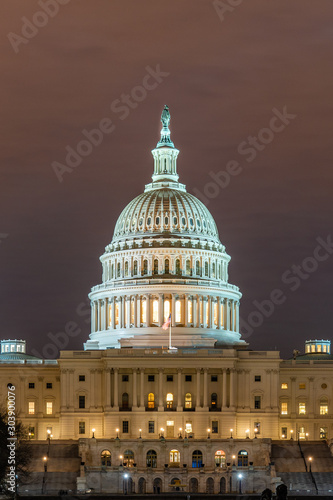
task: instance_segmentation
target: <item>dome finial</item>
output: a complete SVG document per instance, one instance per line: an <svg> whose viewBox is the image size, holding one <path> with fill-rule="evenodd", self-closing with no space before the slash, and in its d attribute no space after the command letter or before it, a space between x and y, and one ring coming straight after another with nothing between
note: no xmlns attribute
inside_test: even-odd
<svg viewBox="0 0 333 500"><path fill-rule="evenodd" d="M162 112L161 119L161 121L163 126L161 132L161 138L156 147L162 147L166 146L174 148L174 145L170 138L170 134L169 125L171 117L170 115L169 108L166 104Z"/></svg>

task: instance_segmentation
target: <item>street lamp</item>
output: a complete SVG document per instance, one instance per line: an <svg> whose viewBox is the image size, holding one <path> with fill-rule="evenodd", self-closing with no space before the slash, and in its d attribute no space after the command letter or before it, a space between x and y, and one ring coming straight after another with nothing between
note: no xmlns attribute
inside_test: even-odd
<svg viewBox="0 0 333 500"><path fill-rule="evenodd" d="M207 434L207 439L210 439L210 434L211 430L209 427L207 430L208 436Z"/></svg>
<svg viewBox="0 0 333 500"><path fill-rule="evenodd" d="M50 440L51 430L49 429L47 429L47 438L48 444L50 444Z"/></svg>
<svg viewBox="0 0 333 500"><path fill-rule="evenodd" d="M123 464L123 456L121 455L119 455L120 462L120 466L124 465Z"/></svg>
<svg viewBox="0 0 333 500"><path fill-rule="evenodd" d="M309 433L308 432L304 435L306 436L306 440L308 440Z"/></svg>
<svg viewBox="0 0 333 500"><path fill-rule="evenodd" d="M139 433L139 439L143 438L142 437L142 430L140 427L139 431L140 435Z"/></svg>
<svg viewBox="0 0 333 500"><path fill-rule="evenodd" d="M116 439L119 439L119 428L116 428Z"/></svg>
<svg viewBox="0 0 333 500"><path fill-rule="evenodd" d="M164 436L164 428L161 427L160 430L160 438L163 438Z"/></svg>
<svg viewBox="0 0 333 500"><path fill-rule="evenodd" d="M254 429L255 437L256 440L257 438L258 429L256 426Z"/></svg>
<svg viewBox="0 0 333 500"><path fill-rule="evenodd" d="M291 436L290 439L293 440L293 432L294 432L291 428L290 433Z"/></svg>
<svg viewBox="0 0 333 500"><path fill-rule="evenodd" d="M179 431L179 439L182 439L182 429L180 426Z"/></svg>
<svg viewBox="0 0 333 500"><path fill-rule="evenodd" d="M95 432L95 428L92 428L92 438L95 438L94 434Z"/></svg>
<svg viewBox="0 0 333 500"><path fill-rule="evenodd" d="M244 432L246 432L246 439L249 439L249 429L248 429Z"/></svg>
<svg viewBox="0 0 333 500"><path fill-rule="evenodd" d="M312 471L311 467L312 461L312 457L310 457L308 458L309 462L309 470L311 474Z"/></svg>
<svg viewBox="0 0 333 500"><path fill-rule="evenodd" d="M44 465L44 472L47 472L47 456L45 456L43 457Z"/></svg>
<svg viewBox="0 0 333 500"><path fill-rule="evenodd" d="M230 436L231 440L233 437L233 430L231 427L230 432L231 435Z"/></svg>
<svg viewBox="0 0 333 500"><path fill-rule="evenodd" d="M126 472L124 475L124 494L127 495L127 481L129 476Z"/></svg>
<svg viewBox="0 0 333 500"><path fill-rule="evenodd" d="M235 462L236 456L234 455L232 456L233 462L233 466L235 466Z"/></svg>
<svg viewBox="0 0 333 500"><path fill-rule="evenodd" d="M241 484L242 478L243 477L242 474L238 474L239 482L239 494L242 494Z"/></svg>

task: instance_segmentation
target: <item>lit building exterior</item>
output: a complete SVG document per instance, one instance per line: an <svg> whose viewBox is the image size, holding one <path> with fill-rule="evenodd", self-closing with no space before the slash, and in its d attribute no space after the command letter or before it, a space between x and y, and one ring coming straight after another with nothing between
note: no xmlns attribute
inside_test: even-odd
<svg viewBox="0 0 333 500"><path fill-rule="evenodd" d="M259 492L280 482L271 458L272 440L308 439L333 441L333 358L330 352L330 342L323 340L307 341L304 355L283 362L278 351L252 351L242 339L239 330L239 305L241 294L238 287L228 283L228 265L230 258L220 240L214 220L207 208L178 182L176 161L179 152L171 141L169 126L170 116L166 106L162 116L161 138L153 152L154 173L144 192L127 205L117 221L113 238L100 259L103 267L102 283L94 287L89 295L91 302L91 334L82 351L62 351L59 360L42 360L25 354L25 341L1 341L0 383L4 395L9 383L16 386L17 417L29 427L31 441L42 443L51 433L55 444L75 440L81 464L77 472L78 491L139 492L154 493L179 489L211 493L236 491ZM166 324L171 313L171 328Z"/></svg>

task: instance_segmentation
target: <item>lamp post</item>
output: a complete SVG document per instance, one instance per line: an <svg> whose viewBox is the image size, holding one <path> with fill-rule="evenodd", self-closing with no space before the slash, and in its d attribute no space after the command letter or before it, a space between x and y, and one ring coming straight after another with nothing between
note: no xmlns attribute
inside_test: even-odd
<svg viewBox="0 0 333 500"><path fill-rule="evenodd" d="M116 428L116 439L119 439L119 428Z"/></svg>
<svg viewBox="0 0 333 500"><path fill-rule="evenodd" d="M124 475L124 494L127 495L127 487L128 475L126 472Z"/></svg>
<svg viewBox="0 0 333 500"><path fill-rule="evenodd" d="M294 432L291 428L290 433L290 440L293 440L293 432Z"/></svg>
<svg viewBox="0 0 333 500"><path fill-rule="evenodd" d="M238 474L239 482L239 494L242 494L242 487L241 489L242 483L242 474Z"/></svg>
<svg viewBox="0 0 333 500"><path fill-rule="evenodd" d="M179 431L179 439L182 439L182 429L180 426Z"/></svg>
<svg viewBox="0 0 333 500"><path fill-rule="evenodd" d="M49 429L47 429L47 439L49 445L50 443L51 430Z"/></svg>
<svg viewBox="0 0 333 500"><path fill-rule="evenodd" d="M246 439L249 439L249 429L248 429L244 432L246 432Z"/></svg>
<svg viewBox="0 0 333 500"><path fill-rule="evenodd" d="M207 439L210 439L210 434L211 430L209 427L207 430Z"/></svg>
<svg viewBox="0 0 333 500"><path fill-rule="evenodd" d="M161 427L160 430L160 438L164 438L164 428Z"/></svg>
<svg viewBox="0 0 333 500"><path fill-rule="evenodd" d="M140 427L139 432L139 439L142 439L142 430Z"/></svg>
<svg viewBox="0 0 333 500"><path fill-rule="evenodd" d="M311 474L312 470L311 466L312 464L312 457L310 457L308 458L309 462L309 471Z"/></svg>
<svg viewBox="0 0 333 500"><path fill-rule="evenodd" d="M230 437L232 440L233 436L233 430L231 427L230 432Z"/></svg>
<svg viewBox="0 0 333 500"><path fill-rule="evenodd" d="M233 466L237 465L235 463L236 456L234 455L232 456L233 462Z"/></svg>
<svg viewBox="0 0 333 500"><path fill-rule="evenodd" d="M119 455L120 465L121 467L123 464L123 456L121 455Z"/></svg>
<svg viewBox="0 0 333 500"><path fill-rule="evenodd" d="M92 438L95 438L94 432L95 434L95 428L92 428Z"/></svg>
<svg viewBox="0 0 333 500"><path fill-rule="evenodd" d="M254 429L255 439L257 439L258 428L256 426Z"/></svg>
<svg viewBox="0 0 333 500"><path fill-rule="evenodd" d="M42 485L42 493L43 495L46 491L46 482L47 464L47 456L44 456L43 459L44 467L44 471Z"/></svg>

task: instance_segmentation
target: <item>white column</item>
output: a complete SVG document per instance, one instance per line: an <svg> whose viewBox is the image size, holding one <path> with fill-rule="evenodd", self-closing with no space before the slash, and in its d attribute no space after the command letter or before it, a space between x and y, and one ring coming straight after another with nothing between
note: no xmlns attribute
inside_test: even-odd
<svg viewBox="0 0 333 500"><path fill-rule="evenodd" d="M104 301L105 313L105 328L103 329L108 330L109 328L109 299L107 298L106 297Z"/></svg>
<svg viewBox="0 0 333 500"><path fill-rule="evenodd" d="M221 330L222 317L221 310L221 300L220 296L218 296L217 301L217 329L220 330Z"/></svg>
<svg viewBox="0 0 333 500"><path fill-rule="evenodd" d="M183 369L179 368L177 370L177 411L181 411L183 410L182 403L182 391L181 384L182 374L182 370Z"/></svg>
<svg viewBox="0 0 333 500"><path fill-rule="evenodd" d="M126 299L126 317L127 315L126 322L126 328L130 328L131 322L131 303L130 296L127 296Z"/></svg>
<svg viewBox="0 0 333 500"><path fill-rule="evenodd" d="M95 304L93 300L90 304L91 306L91 331L92 333L96 331L95 320Z"/></svg>
<svg viewBox="0 0 333 500"><path fill-rule="evenodd" d="M114 295L111 300L112 307L111 312L111 323L112 329L114 329L116 328L115 321L115 311L116 303Z"/></svg>
<svg viewBox="0 0 333 500"><path fill-rule="evenodd" d="M136 296L137 303L136 310L136 324L135 326L139 328L141 324L141 296Z"/></svg>
<svg viewBox="0 0 333 500"><path fill-rule="evenodd" d="M163 411L164 410L163 399L163 368L159 368L159 391L158 396L159 404L158 409L159 411Z"/></svg>
<svg viewBox="0 0 333 500"><path fill-rule="evenodd" d="M133 390L132 405L135 410L137 407L138 396L137 391L137 368L133 368L132 370L133 378Z"/></svg>
<svg viewBox="0 0 333 500"><path fill-rule="evenodd" d="M159 294L159 326L161 327L163 325L164 307L164 298L163 294Z"/></svg>
<svg viewBox="0 0 333 500"><path fill-rule="evenodd" d="M200 368L197 368L196 371L196 408L202 407L201 406L201 398L200 396L201 392L200 390L201 388L200 377L201 379Z"/></svg>
<svg viewBox="0 0 333 500"><path fill-rule="evenodd" d="M138 304L137 295L135 295L134 298L134 305L133 303L134 311L134 322L133 326L136 327L137 327L138 321L137 317L138 313L137 308L138 310Z"/></svg>
<svg viewBox="0 0 333 500"><path fill-rule="evenodd" d="M97 303L97 331L100 331L101 330L100 317L101 317L100 312L100 301L98 298Z"/></svg>
<svg viewBox="0 0 333 500"><path fill-rule="evenodd" d="M187 327L188 327L189 320L188 319L188 301L189 299L188 294L185 294L184 299L184 326ZM192 315L193 313L193 308L192 310Z"/></svg>
<svg viewBox="0 0 333 500"><path fill-rule="evenodd" d="M202 327L201 319L202 303L202 296L198 296L197 303L197 327Z"/></svg>
<svg viewBox="0 0 333 500"><path fill-rule="evenodd" d="M150 325L150 296L148 293L146 296L146 326L149 327Z"/></svg>
<svg viewBox="0 0 333 500"><path fill-rule="evenodd" d="M226 311L227 317L226 328L229 332L230 328L230 300L227 299L226 304Z"/></svg>
<svg viewBox="0 0 333 500"><path fill-rule="evenodd" d="M197 301L198 299L196 295L194 296L193 294L192 299L192 311L193 323L193 327L196 328L198 324L197 321Z"/></svg>
<svg viewBox="0 0 333 500"><path fill-rule="evenodd" d="M236 313L235 322L236 320L235 331L238 332L239 332L239 301L237 301L236 304Z"/></svg>
<svg viewBox="0 0 333 500"><path fill-rule="evenodd" d="M171 321L172 327L175 327L176 323L175 311L176 311L175 305L176 297L175 299L175 294L172 294L171 309Z"/></svg>
<svg viewBox="0 0 333 500"><path fill-rule="evenodd" d="M212 326L212 297L210 296L208 296L208 311L207 326L208 328L212 328L213 324Z"/></svg>
<svg viewBox="0 0 333 500"><path fill-rule="evenodd" d="M207 328L207 324L206 309L206 302L207 298L206 297L202 297L202 301L203 315L203 327L206 328Z"/></svg>

